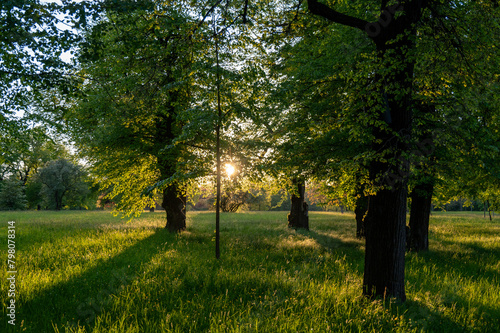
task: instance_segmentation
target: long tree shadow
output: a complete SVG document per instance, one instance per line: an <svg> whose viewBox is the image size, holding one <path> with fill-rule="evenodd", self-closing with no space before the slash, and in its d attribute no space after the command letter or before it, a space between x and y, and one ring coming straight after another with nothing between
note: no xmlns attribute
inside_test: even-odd
<svg viewBox="0 0 500 333"><path fill-rule="evenodd" d="M106 260L101 260L92 268L80 275L76 276L65 282L54 285L47 289L35 293L35 297L19 304L20 310L18 317L23 323L26 332L53 332L55 326L62 327L92 326L98 314L110 303L112 296L118 294L127 288L136 278L139 273L139 269L142 263L149 262L159 251L166 242L170 243L176 241L176 235L170 233L162 228L157 228L153 234L137 242L117 255Z"/></svg>
<svg viewBox="0 0 500 333"><path fill-rule="evenodd" d="M413 254L418 260L420 268L414 272L410 270L407 275L407 282L415 285L417 290L423 287L427 289L427 292L439 299L443 306L453 310L453 312L462 311L468 316L477 316L469 318L467 325L463 322L459 323L443 316L443 311L433 306L426 305L424 301L407 301L408 310L405 315L416 322L425 321L430 332L467 332L473 330L469 325L480 325L482 328L474 328L474 331L497 332L500 324L500 310L497 304L490 304L479 299L468 297L463 291L463 283L467 284L474 283L498 285L500 278L500 273L492 268L500 259L500 250L486 248L474 243L460 243L458 249L453 247L458 244L454 242L441 240L439 242L449 248L448 250L432 250L423 253ZM448 275L453 278L450 282L437 280L429 284L427 275L443 277Z"/></svg>
<svg viewBox="0 0 500 333"><path fill-rule="evenodd" d="M320 233L314 230L310 230L308 231L300 231L305 233L303 234L309 236L316 240L319 244L328 249L333 250L340 248L346 248L355 249L362 253L364 252L359 249L363 244L359 241L345 241L340 238L331 236L330 234Z"/></svg>
<svg viewBox="0 0 500 333"><path fill-rule="evenodd" d="M166 315L174 327L184 322L185 318L179 315L179 308L189 313L189 317L196 318L196 331L203 332L208 332L213 321L212 315L226 316L226 319L238 320L237 316L244 316L238 324L243 332L250 328L253 322L261 322L279 308L285 305L288 297L296 292L295 288L289 283L275 279L272 271L261 269L257 274L257 264L234 265L207 260L203 262L198 261L198 265L186 265L181 268L177 267L171 272L163 265L158 265L149 275L154 276L163 276L168 273L173 277L180 275L181 279L171 278L168 284L157 288L148 295L148 301L168 312L175 312L172 316ZM139 322L145 325L151 320L157 322L163 319L159 313L138 317ZM272 301L262 302L266 299L272 298ZM224 324L218 322L217 327Z"/></svg>
<svg viewBox="0 0 500 333"><path fill-rule="evenodd" d="M362 274L363 272L364 252L362 242L354 240L350 241L345 241L338 237L334 237L328 233L323 233L313 230L305 231L298 231L298 232L314 240L324 249L341 257L345 257L347 261L352 264L354 269L357 274Z"/></svg>
<svg viewBox="0 0 500 333"><path fill-rule="evenodd" d="M474 243L460 243L460 247L464 249L464 251L443 250L432 250L427 253L425 253L421 256L428 262L433 262L439 264L440 267L444 267L464 277L475 280L479 277L484 277L491 281L500 281L500 272L496 269L484 267L486 263L489 263L491 267L500 261L500 249L488 249ZM451 249L455 242L440 240L441 244L449 246Z"/></svg>
<svg viewBox="0 0 500 333"><path fill-rule="evenodd" d="M443 290L443 284L436 283L428 289L428 293L444 298L444 303L439 306L431 305L424 300L408 300L404 303L392 308L392 314L397 315L402 313L406 319L411 321L414 326L419 328L426 332L441 332L445 333L466 332L497 332L500 325L500 311L495 304L486 304L478 299L475 300L467 299L455 292L451 294Z"/></svg>

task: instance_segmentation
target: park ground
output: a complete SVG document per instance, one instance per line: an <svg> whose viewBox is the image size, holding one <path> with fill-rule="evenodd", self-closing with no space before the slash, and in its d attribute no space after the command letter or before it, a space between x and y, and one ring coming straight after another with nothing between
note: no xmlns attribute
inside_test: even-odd
<svg viewBox="0 0 500 333"><path fill-rule="evenodd" d="M221 259L216 261L214 250L214 212L188 212L188 230L180 234L170 234L164 229L165 219L163 212L147 213L130 221L103 211L30 212L0 212L0 251L2 272L8 272L8 221L15 221L15 230L16 300L15 327L8 323L7 311L9 283L5 276L0 282L2 307L1 332L322 332L500 332L500 218L490 221L477 212L436 212L431 217L429 253L406 254L406 288L408 300L403 304L383 300L368 301L361 296L364 253L364 242L355 238L355 222L352 214L310 212L310 231L296 231L286 227L286 212L256 212L221 214Z"/></svg>

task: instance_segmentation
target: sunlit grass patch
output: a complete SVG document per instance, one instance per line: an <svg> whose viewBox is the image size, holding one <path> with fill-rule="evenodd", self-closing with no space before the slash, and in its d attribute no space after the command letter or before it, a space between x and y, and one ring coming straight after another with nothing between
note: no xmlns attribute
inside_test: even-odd
<svg viewBox="0 0 500 333"><path fill-rule="evenodd" d="M286 212L262 212L221 214L221 260L214 259L214 212L192 212L188 213L187 232L172 235L165 230L165 212L146 213L140 218L129 222L105 212L18 212L0 214L0 220L17 219L19 275L18 330L29 332L324 332L498 332L500 313L499 261L499 224L481 219L479 214L434 214L431 220L430 249L429 253L407 254L406 283L408 301L404 304L378 301L370 302L361 296L364 256L364 242L355 238L355 222L352 214L310 212L310 232L287 228ZM3 305L7 299L5 282L0 282ZM0 235L6 235L6 227L1 224ZM5 245L0 253L5 256ZM2 322L7 331L12 329Z"/></svg>

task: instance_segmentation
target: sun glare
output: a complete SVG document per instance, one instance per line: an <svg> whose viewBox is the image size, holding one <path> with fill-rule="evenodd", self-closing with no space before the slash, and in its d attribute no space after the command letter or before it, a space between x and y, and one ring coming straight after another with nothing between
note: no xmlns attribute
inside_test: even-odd
<svg viewBox="0 0 500 333"><path fill-rule="evenodd" d="M225 165L225 169L228 176L231 177L235 172L235 170L234 166L228 163L226 164Z"/></svg>

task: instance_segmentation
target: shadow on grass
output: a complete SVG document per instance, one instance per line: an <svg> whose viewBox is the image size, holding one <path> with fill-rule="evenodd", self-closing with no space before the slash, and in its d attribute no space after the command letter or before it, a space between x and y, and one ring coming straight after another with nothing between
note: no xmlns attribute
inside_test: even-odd
<svg viewBox="0 0 500 333"><path fill-rule="evenodd" d="M337 262L340 259L346 262L349 266L348 270L352 270L356 275L362 275L364 267L364 255L363 242L354 240L345 241L338 237L332 236L331 234L319 232L312 230L307 231L305 230L300 230L296 232L312 239L323 248L322 249L332 254L334 256L329 260ZM336 266L333 262L326 266L337 270Z"/></svg>
<svg viewBox="0 0 500 333"><path fill-rule="evenodd" d="M395 315L402 313L407 320L412 322L413 327L418 328L417 332L428 332L451 333L470 332L467 328L446 316L443 312L435 308L430 307L419 301L407 300L405 303L392 308L392 313Z"/></svg>
<svg viewBox="0 0 500 333"><path fill-rule="evenodd" d="M344 241L338 237L334 237L328 234L324 233L319 233L313 230L308 231L298 231L298 232L311 237L317 241L321 246L330 250L336 250L340 248L347 248L351 249L356 250L364 254L364 252L360 250L362 243L361 241Z"/></svg>
<svg viewBox="0 0 500 333"><path fill-rule="evenodd" d="M117 255L107 260L101 260L83 274L73 277L69 281L58 284L44 290L34 292L35 298L25 301L20 301L19 307L18 322L24 321L25 332L54 332L54 326L91 326L99 313L110 303L112 296L118 294L124 290L135 280L142 263L150 261L158 252L165 242L172 242L176 240L176 235L170 233L162 228L157 228L153 234L129 247Z"/></svg>
<svg viewBox="0 0 500 333"><path fill-rule="evenodd" d="M475 243L459 243L450 241L440 240L439 242L446 247L450 247L450 250L432 250L422 255L429 264L431 262L439 264L439 267L446 267L446 269L459 275L470 279L475 280L480 277L484 277L490 281L500 281L500 272L494 269L489 269L483 266L486 264L494 265L500 261L500 249L487 249ZM453 247L458 245L463 251L452 251Z"/></svg>
<svg viewBox="0 0 500 333"><path fill-rule="evenodd" d="M500 309L498 304L492 304L482 300L484 283L497 285L500 280L500 273L493 269L485 267L495 265L500 259L500 251L496 249L488 249L474 243L463 243L439 240L446 250L432 250L428 252L413 254L418 259L418 265L427 272L428 277L421 270L413 273L410 271L407 275L407 282L415 285L417 289L426 290L429 297L442 304L438 307L434 304L428 305L423 302L407 301L405 306L408 310L404 315L415 322L422 321L429 332L467 332L471 331L492 332L499 332L500 322ZM467 289L471 294L476 291L477 295L467 295ZM449 319L451 315L456 321ZM447 311L447 315L442 314Z"/></svg>
<svg viewBox="0 0 500 333"><path fill-rule="evenodd" d="M192 265L184 266L184 271L177 270L173 276L181 276L180 281L170 278L170 284L161 288L157 288L148 293L148 301L154 306L168 312L162 313L149 314L147 318L139 318L139 324L146 325L163 321L167 318L167 324L173 327L181 327L185 331L207 332L212 327L217 327L218 331L225 331L225 325L236 327L235 321L243 331L256 322L261 322L286 304L288 300L296 291L294 286L276 278L274 271L261 267L257 263L233 264L231 259L226 262L207 260L197 261L198 265ZM163 276L169 273L163 265L158 265L154 271L150 272L150 276ZM194 318L196 322L187 322L187 317Z"/></svg>

